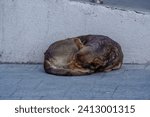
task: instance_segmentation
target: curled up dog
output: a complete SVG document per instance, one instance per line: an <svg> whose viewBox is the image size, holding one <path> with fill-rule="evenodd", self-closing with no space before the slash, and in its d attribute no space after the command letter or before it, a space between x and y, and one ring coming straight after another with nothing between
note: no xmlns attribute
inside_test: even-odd
<svg viewBox="0 0 150 117"><path fill-rule="evenodd" d="M118 43L114 41L110 38L106 36L100 35L82 35L84 36L80 36L66 39L58 41L49 46L45 53L44 64L44 68L46 73L58 75L69 75L67 76L74 75L82 75L91 74L97 72L105 72L121 68L123 61L123 53L121 47Z"/></svg>

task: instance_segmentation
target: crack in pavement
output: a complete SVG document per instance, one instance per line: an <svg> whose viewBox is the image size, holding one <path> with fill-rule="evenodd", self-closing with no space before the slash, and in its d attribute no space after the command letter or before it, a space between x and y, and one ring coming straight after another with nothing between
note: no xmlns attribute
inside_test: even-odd
<svg viewBox="0 0 150 117"><path fill-rule="evenodd" d="M111 96L112 100L113 98L113 97L119 87L119 86L120 85L116 86Z"/></svg>

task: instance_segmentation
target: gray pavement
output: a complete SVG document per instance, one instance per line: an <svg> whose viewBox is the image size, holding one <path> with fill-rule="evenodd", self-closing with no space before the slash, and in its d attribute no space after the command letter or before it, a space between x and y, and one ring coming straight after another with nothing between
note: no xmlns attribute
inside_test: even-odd
<svg viewBox="0 0 150 117"><path fill-rule="evenodd" d="M43 100L52 99L88 99L92 100L97 99L136 99L150 99L150 65L133 65L127 64L123 65L122 69L106 73L97 73L92 75L82 76L70 77L50 75L45 73L41 64L30 65L28 64L0 64L0 99L2 100L13 99L43 99Z"/></svg>
<svg viewBox="0 0 150 117"><path fill-rule="evenodd" d="M137 11L141 12L139 11L143 12L142 11L146 12L150 12L150 0L103 0L104 2L104 4L102 5L107 6L113 7L111 6L118 8L124 9L128 9ZM88 2L90 3L92 0L70 0L73 1Z"/></svg>

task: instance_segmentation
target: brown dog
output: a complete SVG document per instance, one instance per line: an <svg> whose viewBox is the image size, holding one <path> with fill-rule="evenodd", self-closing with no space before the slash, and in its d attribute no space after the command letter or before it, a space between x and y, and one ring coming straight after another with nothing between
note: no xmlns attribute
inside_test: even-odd
<svg viewBox="0 0 150 117"><path fill-rule="evenodd" d="M84 35L86 36L81 36L64 40L58 41L52 44L45 53L44 68L47 73L58 75L83 75L101 71L110 71L115 69L119 69L121 67L123 60L123 54L121 48L119 44L108 37L100 35Z"/></svg>

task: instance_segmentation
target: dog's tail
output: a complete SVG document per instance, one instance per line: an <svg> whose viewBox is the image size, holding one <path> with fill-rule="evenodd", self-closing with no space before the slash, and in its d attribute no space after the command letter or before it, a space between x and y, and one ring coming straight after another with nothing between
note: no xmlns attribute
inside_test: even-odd
<svg viewBox="0 0 150 117"><path fill-rule="evenodd" d="M44 69L46 73L60 76L79 76L84 75L91 74L91 72L82 72L78 70L69 69L65 68L59 68L52 65L51 64L49 60L44 60Z"/></svg>

